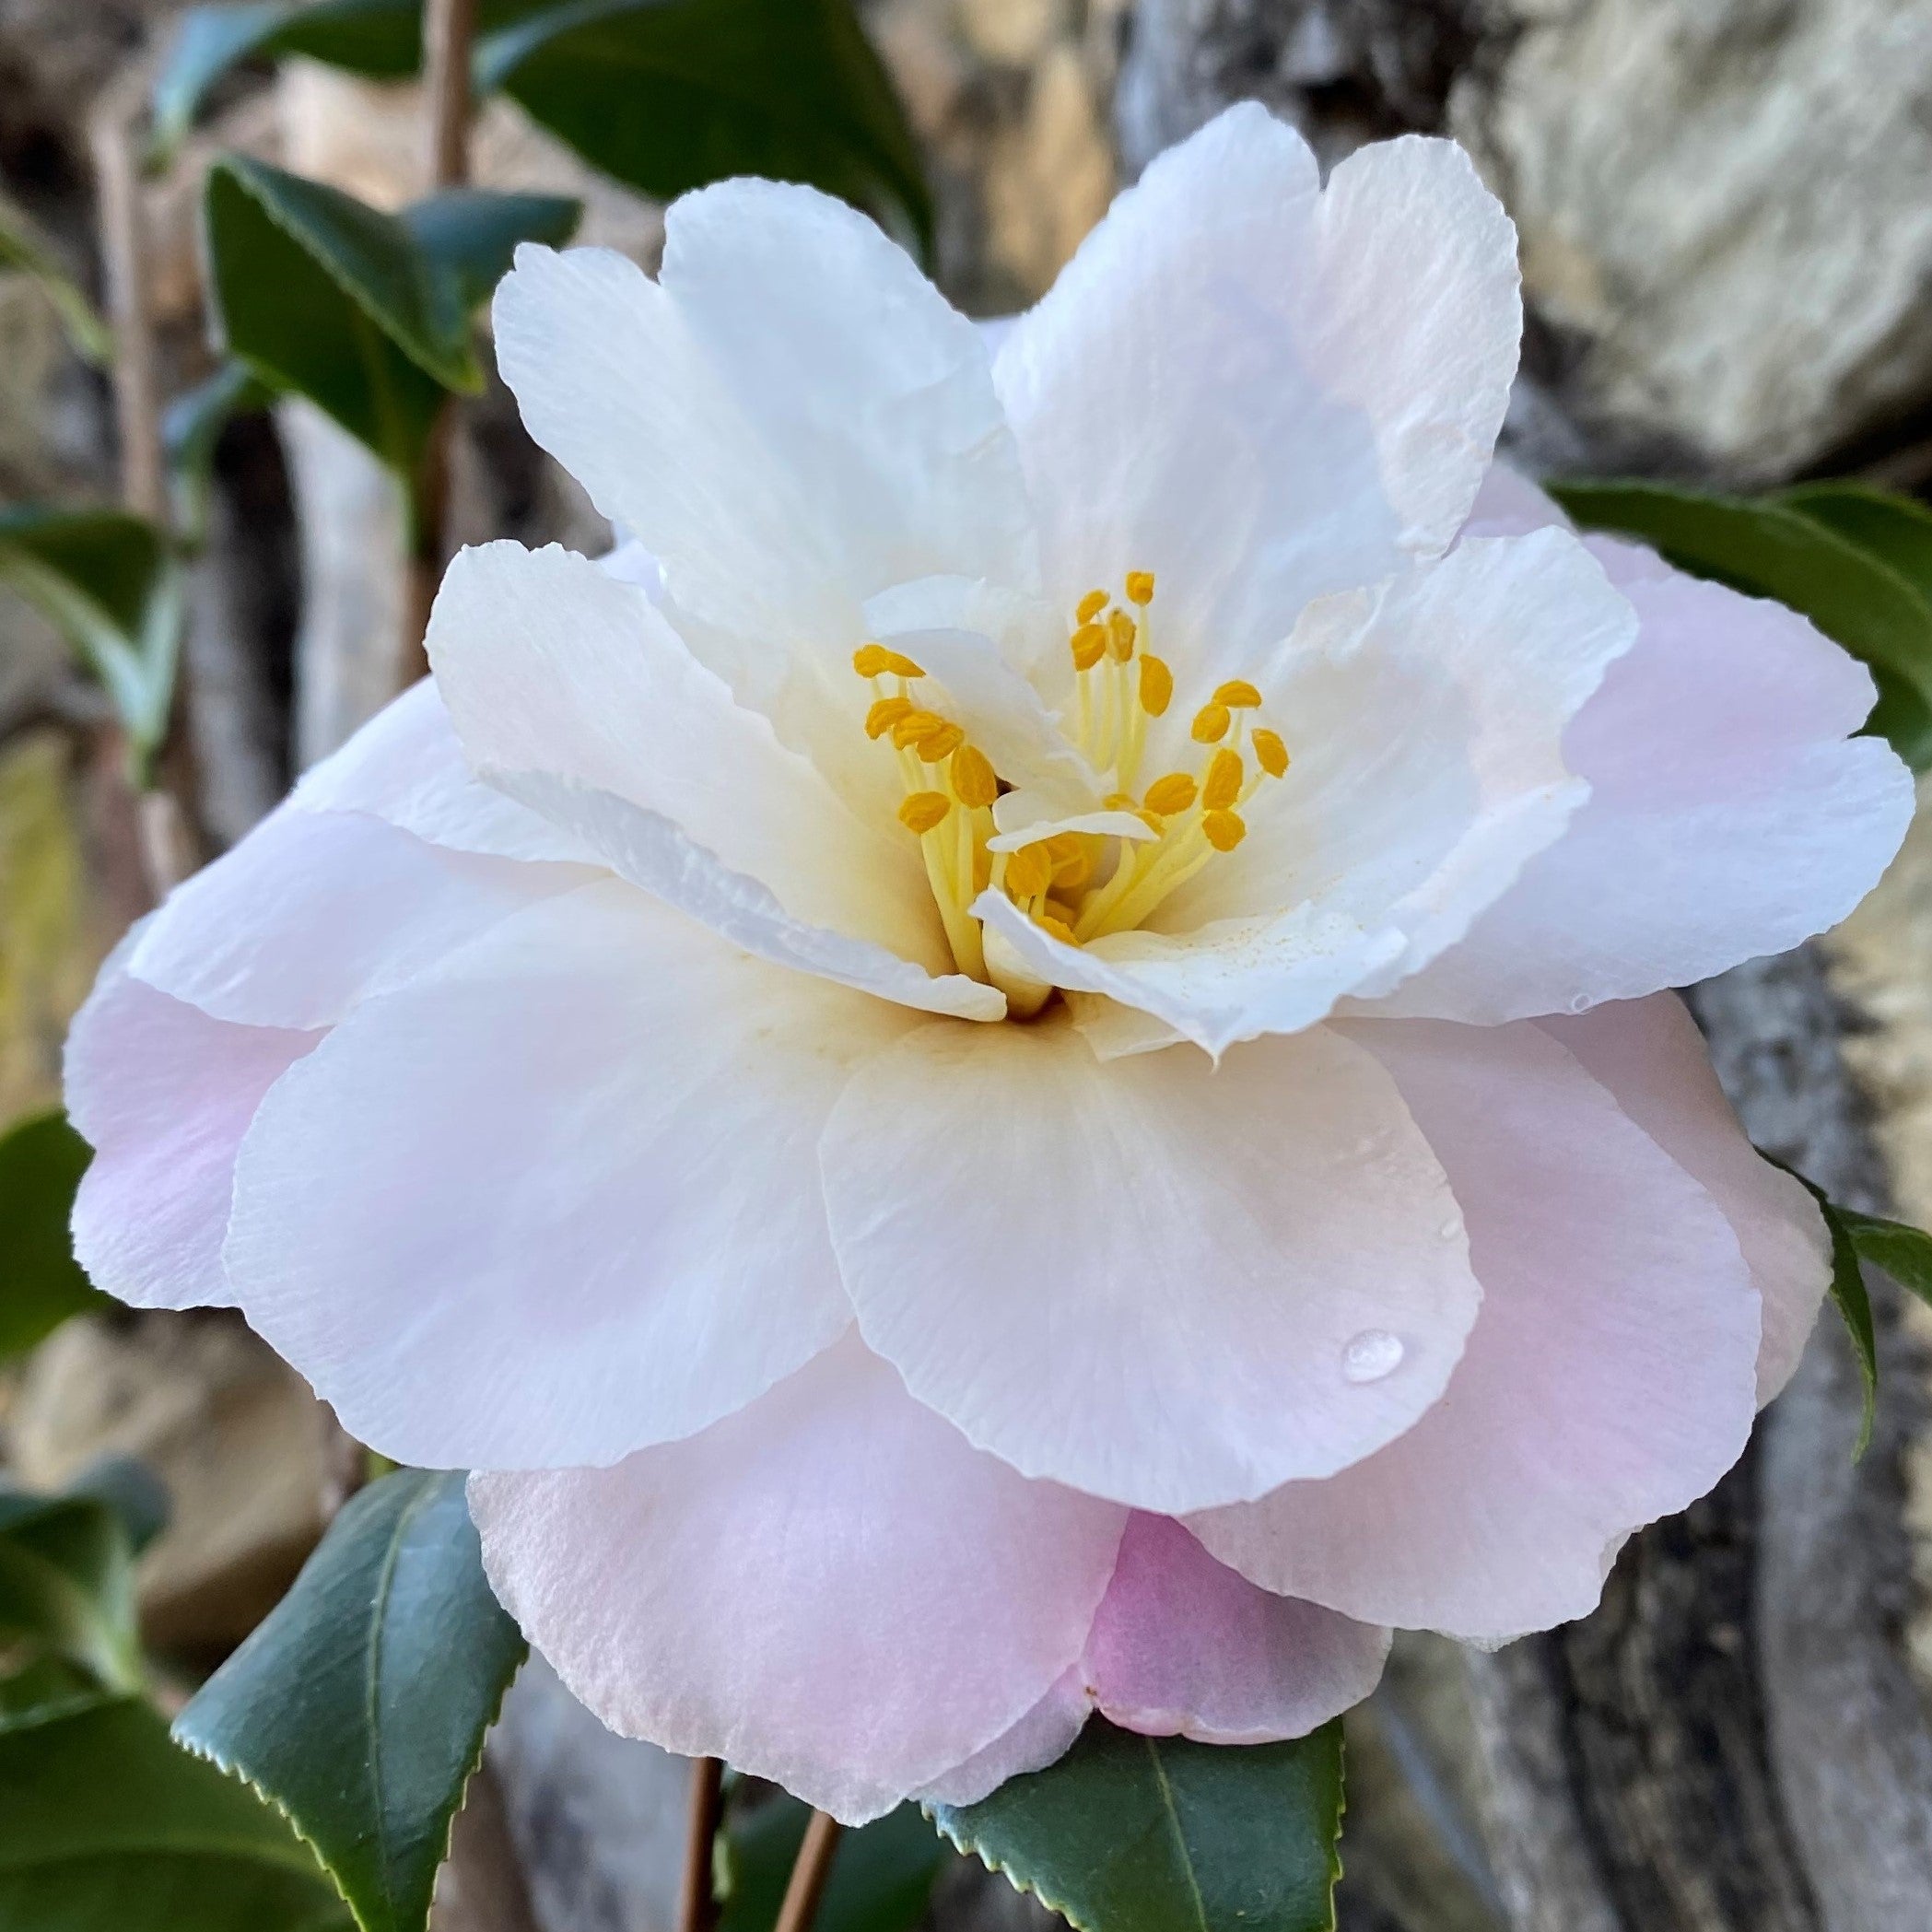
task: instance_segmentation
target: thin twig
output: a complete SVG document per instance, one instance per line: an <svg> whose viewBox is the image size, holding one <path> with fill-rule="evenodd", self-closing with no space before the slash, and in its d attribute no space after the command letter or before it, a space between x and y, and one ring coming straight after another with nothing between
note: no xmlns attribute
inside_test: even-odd
<svg viewBox="0 0 1932 1932"><path fill-rule="evenodd" d="M424 10L424 84L427 112L427 175L431 191L464 186L469 179L469 139L472 112L471 58L475 28L476 0L428 0ZM427 439L415 498L398 688L405 688L427 671L425 639L429 614L444 560L451 442L455 430L454 399L446 399Z"/></svg>
<svg viewBox="0 0 1932 1932"><path fill-rule="evenodd" d="M773 1932L808 1932L814 1921L827 1882L842 1828L837 1821L823 1811L814 1811L809 1821Z"/></svg>
<svg viewBox="0 0 1932 1932"><path fill-rule="evenodd" d="M679 1932L708 1932L717 1916L713 1875L715 1840L720 1822L723 1763L718 1757L702 1757L693 1762L687 1831L677 1926Z"/></svg>

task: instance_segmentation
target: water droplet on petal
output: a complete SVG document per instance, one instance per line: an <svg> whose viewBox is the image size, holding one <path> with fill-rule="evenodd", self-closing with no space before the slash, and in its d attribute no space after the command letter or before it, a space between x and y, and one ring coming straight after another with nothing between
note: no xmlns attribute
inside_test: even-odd
<svg viewBox="0 0 1932 1932"><path fill-rule="evenodd" d="M1345 1378L1352 1383L1364 1384L1380 1380L1391 1373L1400 1364L1405 1353L1404 1344L1396 1335L1382 1329L1366 1329L1355 1335L1345 1345L1342 1352L1342 1368Z"/></svg>

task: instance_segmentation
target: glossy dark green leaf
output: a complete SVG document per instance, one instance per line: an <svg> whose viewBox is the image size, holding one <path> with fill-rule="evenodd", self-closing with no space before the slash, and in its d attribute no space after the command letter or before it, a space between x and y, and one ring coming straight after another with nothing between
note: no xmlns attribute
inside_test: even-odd
<svg viewBox="0 0 1932 1932"><path fill-rule="evenodd" d="M1825 482L1797 486L1782 493L1778 500L1887 563L1924 595L1932 598L1932 511L1915 499L1853 482Z"/></svg>
<svg viewBox="0 0 1932 1932"><path fill-rule="evenodd" d="M1045 1771L1010 1780L978 1806L935 1809L941 1831L1086 1932L1331 1932L1342 1798L1341 1732L1336 1722L1294 1742L1236 1748L1138 1736L1095 1718L1068 1754Z"/></svg>
<svg viewBox="0 0 1932 1932"><path fill-rule="evenodd" d="M516 245L527 240L561 247L574 231L582 214L581 203L567 197L450 189L410 205L400 217L425 257L454 282L466 315L488 299L498 282L510 268Z"/></svg>
<svg viewBox="0 0 1932 1932"><path fill-rule="evenodd" d="M915 1805L906 1804L870 1824L841 1835L815 1925L816 1932L908 1932L923 1920L944 1848L932 1824ZM717 1932L772 1932L810 1815L810 1808L788 1795L779 1794L729 1820L724 1836L723 1876L727 1890Z"/></svg>
<svg viewBox="0 0 1932 1932"><path fill-rule="evenodd" d="M91 1153L57 1108L22 1120L0 1138L0 1363L29 1350L67 1317L99 1305L101 1300L73 1257L68 1224L75 1194Z"/></svg>
<svg viewBox="0 0 1932 1932"><path fill-rule="evenodd" d="M270 395L252 370L240 360L228 360L199 384L179 396L163 414L162 433L175 529L191 546L198 546L205 536L212 476L217 448L224 428L236 416L264 407Z"/></svg>
<svg viewBox="0 0 1932 1932"><path fill-rule="evenodd" d="M85 359L100 367L111 360L113 350L112 334L82 290L63 267L51 247L18 210L4 200L0 200L0 270L16 270L30 275L39 284L54 310L73 349Z"/></svg>
<svg viewBox="0 0 1932 1932"><path fill-rule="evenodd" d="M322 0L303 7L270 0L265 4L192 7L182 16L152 92L153 121L150 157L154 165L165 164L177 151L215 84L240 63L253 58L297 53L375 77L399 77L415 73L421 60L418 0Z"/></svg>
<svg viewBox="0 0 1932 1932"><path fill-rule="evenodd" d="M1640 537L1681 568L1785 603L1802 614L1868 665L1879 687L1879 700L1867 728L1884 736L1915 769L1932 765L1932 601L1889 562L1819 518L1784 502L1725 498L1648 482L1575 482L1551 486L1551 493L1584 527Z"/></svg>
<svg viewBox="0 0 1932 1932"><path fill-rule="evenodd" d="M35 1720L0 1726L0 1926L24 1932L349 1932L349 1914L309 1852L273 1811L248 1790L170 1743L164 1721L143 1701L126 1698L42 1706Z"/></svg>
<svg viewBox="0 0 1932 1932"><path fill-rule="evenodd" d="M131 1546L120 1516L111 1504L92 1496L37 1496L0 1488L0 1642L23 1646L32 1655L56 1657L89 1672L107 1689L130 1692L140 1685L142 1670L135 1621Z"/></svg>
<svg viewBox="0 0 1932 1932"><path fill-rule="evenodd" d="M138 755L152 751L165 732L180 648L182 607L181 574L157 530L138 518L111 509L69 510L26 504L0 511L0 581L41 610L88 663L105 687Z"/></svg>
<svg viewBox="0 0 1932 1932"><path fill-rule="evenodd" d="M804 182L864 206L888 202L928 245L933 220L919 153L881 62L866 39L849 0L575 0L484 38L476 56L479 84L503 89L593 166L662 200L731 175L752 174Z"/></svg>
<svg viewBox="0 0 1932 1932"><path fill-rule="evenodd" d="M521 1637L488 1589L460 1473L401 1471L369 1486L346 1505L282 1603L188 1704L174 1727L178 1739L266 1794L320 1854L366 1932L423 1932L436 1869L447 1850L450 1824L501 1699L525 1652Z"/></svg>

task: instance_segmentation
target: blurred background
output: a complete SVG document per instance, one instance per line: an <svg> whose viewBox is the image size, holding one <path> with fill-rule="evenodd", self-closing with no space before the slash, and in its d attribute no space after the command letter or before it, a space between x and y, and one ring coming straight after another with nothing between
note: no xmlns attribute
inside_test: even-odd
<svg viewBox="0 0 1932 1932"><path fill-rule="evenodd" d="M1664 476L1747 495L1809 477L1861 477L1914 496L1932 484L1932 5L1898 0L874 0L861 11L931 185L931 260L945 292L974 315L1006 313L1040 295L1120 184L1231 100L1257 97L1303 128L1326 160L1403 130L1463 141L1518 224L1530 328L1506 445L1535 474ZM0 0L0 512L122 504L160 517L182 542L180 692L153 742L181 810L158 825L128 789L129 721L64 631L0 565L0 1130L55 1103L63 1031L102 956L168 879L232 842L394 691L418 624L425 555L501 533L599 553L610 535L575 486L529 443L493 374L440 420L433 503L296 383L171 422L160 484L130 473L129 434L221 373L200 233L210 162L238 153L394 212L435 185L423 88L258 39L207 73L167 165L144 168L148 88L181 50L167 0ZM1364 1932L1902 1932L1932 1921L1932 1411L1921 1345L1932 1324L1879 1295L1887 1380L1874 1447L1855 1466L1857 1379L1837 1333L1825 1331L1743 1467L1691 1516L1634 1540L1597 1617L1488 1657L1405 1642L1383 1692L1352 1721L1342 1926ZM138 1458L166 1488L169 1523L138 1564L142 1636L185 1689L274 1606L359 1470L308 1388L231 1317L84 1310L0 1362L0 1464L24 1488L54 1491L109 1455ZM1699 990L1696 1005L1752 1134L1850 1201L1932 1222L1932 837L1918 832L1874 899L1827 943ZM444 1881L439 1932L669 1932L684 1824L684 1767L607 1736L535 1665L514 1691ZM465 165L477 186L580 201L579 235L654 263L663 166L589 136L540 85L514 79L479 101ZM1004 1886L916 1848L898 1922L963 1926L1048 1922ZM51 267L141 345L151 393L131 398L48 289ZM922 215L902 190L879 211L911 236Z"/></svg>

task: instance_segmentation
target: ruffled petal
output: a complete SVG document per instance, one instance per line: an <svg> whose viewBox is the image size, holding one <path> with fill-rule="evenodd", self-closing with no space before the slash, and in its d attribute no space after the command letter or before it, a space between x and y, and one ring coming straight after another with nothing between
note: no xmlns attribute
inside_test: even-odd
<svg viewBox="0 0 1932 1932"><path fill-rule="evenodd" d="M1759 1405L1777 1395L1797 1368L1831 1279L1831 1243L1816 1201L1795 1177L1767 1163L1749 1142L1719 1085L1699 1031L1680 999L1666 991L1641 1001L1606 1003L1583 1015L1551 1018L1537 1023L1567 1048L1592 1077L1608 1089L1622 1110L1708 1191L1730 1222L1762 1301L1762 1333L1757 1368Z"/></svg>
<svg viewBox="0 0 1932 1932"><path fill-rule="evenodd" d="M65 1051L65 1095L70 1119L96 1151L75 1200L73 1231L76 1255L99 1288L136 1306L177 1308L233 1304L221 1259L238 1149L263 1097L287 1069L320 1042L321 1033L228 1024L153 989L125 972L126 943L108 965L73 1023Z"/></svg>
<svg viewBox="0 0 1932 1932"><path fill-rule="evenodd" d="M533 553L508 541L463 551L447 572L430 622L427 650L469 765L482 777L503 783L536 775L618 799L666 819L725 866L760 883L794 918L870 941L935 972L952 965L916 844L895 823L861 823L803 755L779 744L767 719L738 705L726 685L696 660L644 592L555 544ZM853 732L863 717L862 688L853 678Z"/></svg>
<svg viewBox="0 0 1932 1932"><path fill-rule="evenodd" d="M745 704L768 715L785 744L805 751L849 797L893 808L892 774L855 728L850 653L861 640L864 600L907 579L947 573L1031 587L1034 538L1016 455L992 388L988 353L972 324L954 311L875 225L841 204L802 187L735 180L683 198L668 212L663 265L657 282L608 251L523 249L495 300L497 355L533 435L585 485L599 508L657 555L684 632Z"/></svg>
<svg viewBox="0 0 1932 1932"><path fill-rule="evenodd" d="M1491 1023L1588 1007L1696 982L1745 959L1782 952L1841 920L1874 884L1901 845L1914 803L1910 772L1879 738L1856 736L1875 695L1867 670L1790 610L1670 569L1645 549L1594 538L1589 546L1638 613L1637 644L1612 669L1565 739L1566 756L1592 791L1561 840L1530 861L1515 886L1476 921L1464 940L1392 996L1388 1012ZM1550 522L1561 513L1514 476L1487 493L1481 528L1525 524L1540 501Z"/></svg>
<svg viewBox="0 0 1932 1932"><path fill-rule="evenodd" d="M425 1466L533 1467L612 1462L641 1445L689 1434L750 1399L827 1344L851 1319L828 1242L814 1158L819 1130L853 1060L884 1047L908 1021L893 1007L736 953L692 922L612 880L530 909L397 993L366 1001L275 1088L251 1128L239 1164L226 1266L249 1320L312 1382L357 1436L400 1460Z"/></svg>
<svg viewBox="0 0 1932 1932"><path fill-rule="evenodd" d="M924 1803L962 1807L978 1803L1010 1778L1044 1768L1059 1760L1077 1739L1093 1709L1082 1669L1075 1665L1061 1675L1036 1705L992 1742L913 1795Z"/></svg>
<svg viewBox="0 0 1932 1932"><path fill-rule="evenodd" d="M1478 1304L1455 1204L1440 1168L1373 1058L1325 1030L1241 1049L1218 1069L1188 1048L1100 1065L1071 1025L973 1029L929 1023L861 1069L827 1122L821 1155L833 1242L867 1341L897 1366L912 1392L1016 1469L1146 1508L1172 1512L1261 1494L1292 1475L1324 1474L1366 1454L1414 1422L1446 1384ZM1377 1379L1350 1379L1350 1343L1385 1330L1402 1337L1403 1360Z"/></svg>
<svg viewBox="0 0 1932 1932"><path fill-rule="evenodd" d="M1707 1192L1656 1144L1549 1035L1531 1025L1480 1030L1433 1023L1366 1023L1341 1029L1387 1066L1455 1185L1483 1296L1481 1313L1446 1393L1403 1436L1324 1481L1293 1481L1255 1504L1191 1519L1207 1550L1265 1588L1308 1598L1365 1622L1431 1629L1489 1643L1583 1615L1595 1606L1614 1551L1629 1532L1704 1495L1742 1451L1753 1416L1760 1301L1729 1224Z"/></svg>
<svg viewBox="0 0 1932 1932"><path fill-rule="evenodd" d="M476 1475L469 1492L493 1586L523 1629L578 1697L613 1728L687 1754L717 1754L854 1823L877 1815L975 1755L1022 1720L1077 1658L1114 1564L1124 1512L1050 1484L1028 1482L908 1398L894 1374L853 1340L831 1349L754 1405L688 1441L643 1451L611 1470Z"/></svg>
<svg viewBox="0 0 1932 1932"><path fill-rule="evenodd" d="M1367 1697L1379 1680L1391 1640L1389 1631L1356 1622L1314 1604L1268 1593L1213 1559L1185 1527L1172 1518L1135 1513L1123 1538L1117 1568L1088 1639L1082 1667L1090 1695L1103 1715L1123 1727L1153 1736L1181 1735L1209 1743L1242 1745L1301 1737Z"/></svg>
<svg viewBox="0 0 1932 1932"><path fill-rule="evenodd" d="M995 372L1041 521L1046 582L1054 604L1070 608L1091 585L1118 590L1129 569L1157 574L1156 620L1175 659L1210 685L1239 670L1285 635L1312 597L1379 580L1413 557L1439 554L1464 519L1490 454L1516 366L1520 318L1513 226L1453 143L1411 138L1363 150L1337 167L1325 193L1306 143L1256 104L1240 104L1156 159L1086 240L1049 293L1002 336Z"/></svg>
<svg viewBox="0 0 1932 1932"><path fill-rule="evenodd" d="M283 805L227 853L181 885L143 927L126 960L130 974L217 1018L248 1025L310 1030L335 1023L359 1000L403 984L493 925L542 898L578 887L597 874L580 865L518 862L432 845L372 817Z"/></svg>

